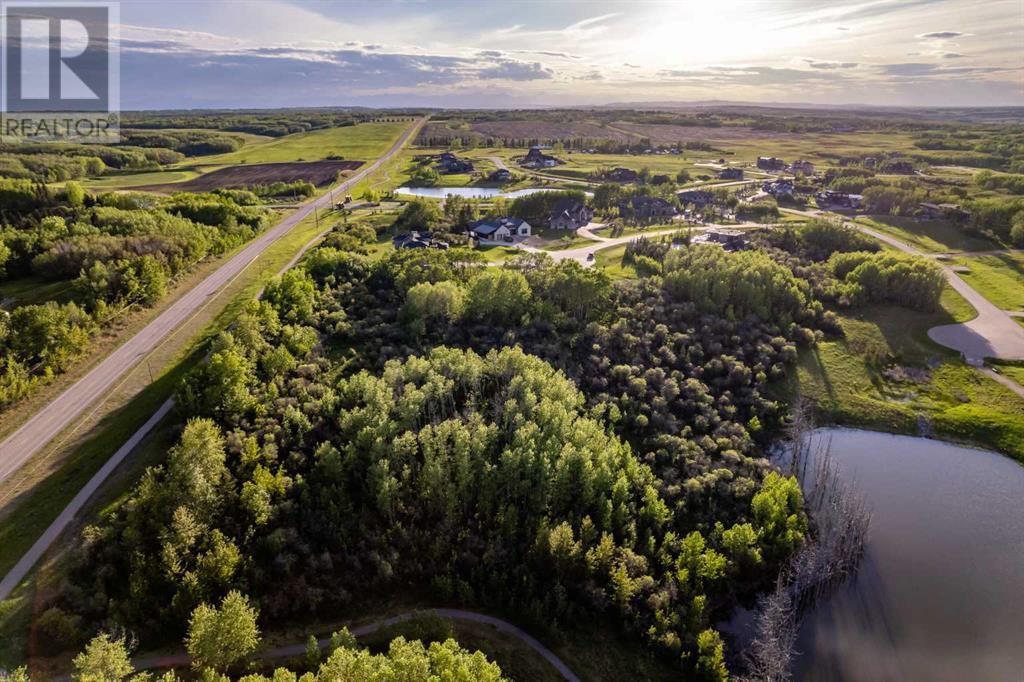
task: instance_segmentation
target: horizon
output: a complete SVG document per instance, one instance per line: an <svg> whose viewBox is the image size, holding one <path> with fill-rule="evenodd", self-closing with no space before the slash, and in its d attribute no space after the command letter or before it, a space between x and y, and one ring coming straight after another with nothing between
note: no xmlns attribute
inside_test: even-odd
<svg viewBox="0 0 1024 682"><path fill-rule="evenodd" d="M771 3L725 0L708 11L698 2L632 4L617 2L471 5L463 2L415 3L329 3L306 0L272 0L252 5L196 0L165 6L134 0L120 2L122 105L124 110L293 108L300 99L308 108L332 107L501 109L606 106L650 102L687 104L710 100L758 106L921 107L1024 107L1024 65L1020 60L1024 31L1021 4L1011 0L979 4L960 0L903 0L843 1L823 7L796 0Z"/></svg>

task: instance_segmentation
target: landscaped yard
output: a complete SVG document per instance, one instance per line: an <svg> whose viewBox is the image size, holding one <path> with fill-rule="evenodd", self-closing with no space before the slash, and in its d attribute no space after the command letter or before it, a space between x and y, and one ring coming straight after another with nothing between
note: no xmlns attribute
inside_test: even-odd
<svg viewBox="0 0 1024 682"><path fill-rule="evenodd" d="M988 255L956 258L955 263L969 268L969 272L959 272L960 276L995 305L1005 310L1020 311L1024 310L1024 253Z"/></svg>

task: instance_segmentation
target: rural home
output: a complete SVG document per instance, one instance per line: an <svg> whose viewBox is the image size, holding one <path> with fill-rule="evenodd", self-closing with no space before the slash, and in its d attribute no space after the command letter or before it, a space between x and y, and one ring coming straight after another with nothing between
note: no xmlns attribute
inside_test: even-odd
<svg viewBox="0 0 1024 682"><path fill-rule="evenodd" d="M917 215L927 219L933 219L946 218L952 220L964 220L970 217L970 213L957 204L948 203L938 204L923 202L919 204Z"/></svg>
<svg viewBox="0 0 1024 682"><path fill-rule="evenodd" d="M610 181L617 182L633 182L637 181L639 177L639 173L634 170L622 167L617 167L604 174L604 178Z"/></svg>
<svg viewBox="0 0 1024 682"><path fill-rule="evenodd" d="M725 180L741 180L744 176L744 171L740 168L733 168L729 167L719 172L717 178Z"/></svg>
<svg viewBox="0 0 1024 682"><path fill-rule="evenodd" d="M748 245L748 237L742 232L727 230L710 230L705 233L703 241L720 245L727 251L735 251L745 249Z"/></svg>
<svg viewBox="0 0 1024 682"><path fill-rule="evenodd" d="M810 176L814 174L815 167L811 162L803 160L796 160L790 167L790 171L794 174L800 174L806 176Z"/></svg>
<svg viewBox="0 0 1024 682"><path fill-rule="evenodd" d="M531 226L523 219L512 217L499 217L479 220L474 222L469 225L470 232L473 237L481 241L500 241L511 242L516 237L526 237L531 235Z"/></svg>
<svg viewBox="0 0 1024 682"><path fill-rule="evenodd" d="M781 159L774 157L762 157L758 157L756 164L758 169L769 171L777 171L782 170L786 167L786 163Z"/></svg>
<svg viewBox="0 0 1024 682"><path fill-rule="evenodd" d="M685 190L677 193L676 195L680 202L685 205L692 205L698 208L702 208L706 206L714 203L715 196L710 190Z"/></svg>
<svg viewBox="0 0 1024 682"><path fill-rule="evenodd" d="M564 199L557 203L550 215L549 228L559 230L575 230L588 224L593 219L594 211L583 202L573 199Z"/></svg>
<svg viewBox="0 0 1024 682"><path fill-rule="evenodd" d="M794 194L794 184L788 180L779 180L772 182L767 182L762 184L762 190L776 199L783 198L792 198Z"/></svg>
<svg viewBox="0 0 1024 682"><path fill-rule="evenodd" d="M495 182L507 182L511 180L512 176L511 172L507 169L497 169L488 176L488 180Z"/></svg>
<svg viewBox="0 0 1024 682"><path fill-rule="evenodd" d="M677 208L670 202L660 197L638 195L634 195L627 201L620 202L619 207L620 216L626 219L632 219L642 221L657 219L669 219L678 214Z"/></svg>
<svg viewBox="0 0 1024 682"><path fill-rule="evenodd" d="M529 149L527 154L520 160L519 164L524 167L540 168L551 167L558 165L563 162L554 157L543 153L539 146L534 146Z"/></svg>
<svg viewBox="0 0 1024 682"><path fill-rule="evenodd" d="M434 239L433 234L428 231L413 231L413 232L401 234L393 237L392 242L395 249L405 249L428 248L447 249L449 246L447 242Z"/></svg>
<svg viewBox="0 0 1024 682"><path fill-rule="evenodd" d="M815 195L816 202L819 208L827 209L830 208L841 208L856 209L860 208L862 200L862 195L856 194L848 194L829 190L825 190Z"/></svg>
<svg viewBox="0 0 1024 682"><path fill-rule="evenodd" d="M445 174L458 174L471 172L474 168L473 163L467 160L460 159L455 155L449 152L444 152L439 157L437 166L440 173Z"/></svg>

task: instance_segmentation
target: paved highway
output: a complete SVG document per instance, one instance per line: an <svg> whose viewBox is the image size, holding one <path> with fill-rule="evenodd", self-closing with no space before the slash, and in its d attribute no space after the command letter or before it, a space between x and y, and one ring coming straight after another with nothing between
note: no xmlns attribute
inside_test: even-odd
<svg viewBox="0 0 1024 682"><path fill-rule="evenodd" d="M112 352L88 373L34 415L0 444L0 481L5 480L62 431L69 426L98 399L108 393L126 372L140 361L168 335L251 263L271 245L314 211L330 206L331 197L327 193L304 204L273 227L260 235L203 281L176 301L141 330ZM368 165L336 188L339 193L353 186L397 153L407 140L414 135L425 119L419 119L407 129L395 144L379 159Z"/></svg>

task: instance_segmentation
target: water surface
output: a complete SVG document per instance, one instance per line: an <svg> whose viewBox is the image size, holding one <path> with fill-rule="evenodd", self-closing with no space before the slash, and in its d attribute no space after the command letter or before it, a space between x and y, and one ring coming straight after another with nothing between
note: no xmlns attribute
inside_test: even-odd
<svg viewBox="0 0 1024 682"><path fill-rule="evenodd" d="M818 432L817 438L831 438L832 454L844 476L854 476L874 514L864 559L857 577L806 616L799 635L796 679L819 682L956 681L1024 681L1024 486L1024 468L1006 456L931 440L846 429L829 429Z"/></svg>

